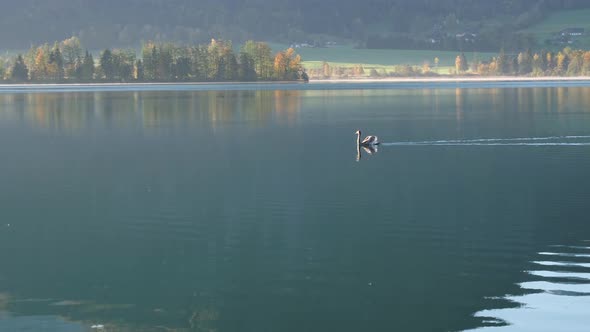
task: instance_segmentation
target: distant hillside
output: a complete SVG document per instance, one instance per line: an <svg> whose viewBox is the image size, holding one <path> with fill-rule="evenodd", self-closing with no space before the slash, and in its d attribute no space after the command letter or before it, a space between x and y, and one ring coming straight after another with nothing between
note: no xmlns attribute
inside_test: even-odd
<svg viewBox="0 0 590 332"><path fill-rule="evenodd" d="M525 34L514 33L540 22L557 10L590 8L590 0L512 0L492 1L470 0L303 0L119 0L3 0L0 6L0 49L23 49L34 43L62 40L72 35L79 36L85 46L92 49L135 46L146 40L188 42L192 43L205 42L213 38L230 39L239 42L249 39L264 40L285 43L306 43L312 45L323 45L330 41L372 48L441 49L452 50L496 50L501 47L512 48L530 47L535 39Z"/></svg>
<svg viewBox="0 0 590 332"><path fill-rule="evenodd" d="M565 46L569 46L573 48L577 48L590 49L590 9L580 9L578 10L570 10L551 12L546 18L521 32L532 35L537 43L548 49L559 49ZM568 33L568 29L584 29L580 36L576 33Z"/></svg>

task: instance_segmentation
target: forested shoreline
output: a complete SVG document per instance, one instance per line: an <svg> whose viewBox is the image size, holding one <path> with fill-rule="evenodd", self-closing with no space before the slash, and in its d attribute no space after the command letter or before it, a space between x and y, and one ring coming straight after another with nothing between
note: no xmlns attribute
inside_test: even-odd
<svg viewBox="0 0 590 332"><path fill-rule="evenodd" d="M498 56L494 57L488 61L478 62L469 65L463 53L457 57L455 63L455 73L471 73L481 75L499 75L536 77L543 76L585 76L590 75L590 51L582 50L577 50L567 47L562 50L557 52L544 51L534 52L527 50L514 54L507 55L502 49Z"/></svg>
<svg viewBox="0 0 590 332"><path fill-rule="evenodd" d="M115 83L138 82L190 82L279 81L307 80L307 76L301 65L301 57L291 48L272 54L271 48L265 42L248 41L241 46L237 54L231 42L212 39L209 44L189 45L180 45L172 43L145 42L138 57L134 49L105 49L95 58L88 50L84 51L77 37L72 37L60 42L56 42L51 46L47 44L32 46L28 52L0 61L0 78L3 83Z"/></svg>
<svg viewBox="0 0 590 332"><path fill-rule="evenodd" d="M449 72L441 73L438 66L438 58L434 58L432 63L426 61L421 65L399 64L379 69L366 65L359 64L342 66L337 63L332 63L325 61L319 67L307 69L307 73L311 79L344 79L367 78L448 77L477 76L486 77L492 76L521 77L561 77L590 76L590 51L567 47L559 51L555 52L545 50L537 51L526 50L518 53L507 53L502 50L495 56L485 59L468 61L464 53L458 54L455 59L454 66L450 68L444 67Z"/></svg>
<svg viewBox="0 0 590 332"><path fill-rule="evenodd" d="M262 42L248 41L236 50L230 41L212 40L209 44L187 45L145 42L139 52L133 49L105 49L95 58L91 53L83 49L77 36L58 42L32 46L28 52L0 60L0 83L108 83L215 82L290 81L316 79L340 79L400 77L515 76L528 77L571 76L590 76L590 51L573 49L568 47L558 52L525 50L519 53L506 54L502 49L498 55L488 59L468 62L463 53L457 55L454 68L447 74L438 73L428 62L420 66L399 64L388 70L364 70L362 63L349 68L343 68L324 62L320 68L306 70L299 55L291 48L273 54L269 44Z"/></svg>

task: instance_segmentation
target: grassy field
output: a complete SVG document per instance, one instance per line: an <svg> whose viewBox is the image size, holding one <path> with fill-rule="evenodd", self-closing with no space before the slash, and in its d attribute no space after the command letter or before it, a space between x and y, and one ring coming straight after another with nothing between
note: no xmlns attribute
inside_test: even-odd
<svg viewBox="0 0 590 332"><path fill-rule="evenodd" d="M296 49L297 53L301 55L302 59L307 62L321 62L323 61L337 63L380 65L385 66L400 65L404 64L411 65L421 65L427 62L433 66L435 57L439 57L439 66L454 66L455 59L459 52L451 51L411 50L369 49L357 49L350 46L337 46L326 48L300 48ZM486 60L495 55L495 53L475 53L469 52L465 54L469 61L473 61L473 59ZM274 51L282 50L288 47L288 45L270 44Z"/></svg>
<svg viewBox="0 0 590 332"><path fill-rule="evenodd" d="M366 72L374 68L379 71L392 71L395 65L404 65L421 66L425 63L429 64L432 70L441 74L446 74L454 67L455 59L459 52L449 51L415 50L409 50L357 49L350 46L337 46L326 48L299 48L295 51L302 56L304 67L310 69L319 68L325 60L332 66L348 68L361 64ZM480 60L487 60L496 55L495 53L490 53L470 52L465 54L469 63L475 59ZM274 51L282 50L288 47L288 45L274 44L270 44ZM434 60L437 56L439 60L438 67L435 67Z"/></svg>
<svg viewBox="0 0 590 332"><path fill-rule="evenodd" d="M550 14L545 20L522 31L521 32L530 34L534 36L540 46L545 45L545 40L550 38L558 32L566 28L585 28L585 35L573 38L574 42L570 47L575 48L581 48L586 49L590 48L590 9L581 9L577 10L560 11ZM564 47L564 45L560 46L554 46L555 49L560 49Z"/></svg>

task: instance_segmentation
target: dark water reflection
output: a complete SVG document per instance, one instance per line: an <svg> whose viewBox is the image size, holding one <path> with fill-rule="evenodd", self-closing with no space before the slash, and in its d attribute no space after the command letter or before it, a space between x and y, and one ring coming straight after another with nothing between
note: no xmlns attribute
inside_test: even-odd
<svg viewBox="0 0 590 332"><path fill-rule="evenodd" d="M587 201L590 196L590 146L383 146L374 154L355 150L355 129L377 134L384 143L461 139L590 135L590 88L562 88L264 91L163 91L0 94L0 330L83 331L98 323L110 331L392 331L455 331L508 323L523 330L542 325L544 317L558 320L564 309L559 299L576 299L562 330L589 323L581 308L587 304L585 256L562 256L568 253L579 255L585 250L557 249L551 245L585 246L590 236ZM521 302L555 314L539 317L520 307ZM577 278L574 286L551 288L546 282L563 281ZM553 289L563 292L546 301L535 294L555 296ZM537 298L554 307L536 306Z"/></svg>

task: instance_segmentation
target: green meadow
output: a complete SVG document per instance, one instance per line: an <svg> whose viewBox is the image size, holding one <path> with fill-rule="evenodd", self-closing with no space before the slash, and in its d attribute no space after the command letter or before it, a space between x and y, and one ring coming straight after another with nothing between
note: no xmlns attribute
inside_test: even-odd
<svg viewBox="0 0 590 332"><path fill-rule="evenodd" d="M369 49L358 49L351 46L334 46L336 47L314 48L297 48L296 52L302 56L304 68L313 69L321 67L324 61L335 67L349 68L361 64L366 72L374 68L378 71L392 71L395 66L403 65L420 66L427 64L432 68L432 70L441 74L446 74L454 67L455 59L459 52L451 51L415 50ZM496 55L496 53L468 52L465 55L469 62L476 60L480 61L487 60ZM285 49L289 45L277 44L270 44L274 51ZM439 59L438 66L435 65L435 58Z"/></svg>

